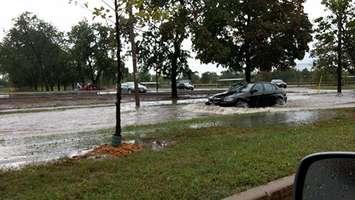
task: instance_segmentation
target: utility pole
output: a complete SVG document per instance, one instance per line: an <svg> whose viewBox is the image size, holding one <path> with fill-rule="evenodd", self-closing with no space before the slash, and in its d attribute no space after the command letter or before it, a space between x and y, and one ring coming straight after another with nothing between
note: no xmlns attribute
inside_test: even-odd
<svg viewBox="0 0 355 200"><path fill-rule="evenodd" d="M128 3L129 22L129 38L131 45L131 50L133 66L133 78L135 91L134 92L135 98L136 108L140 108L140 100L138 83L139 77L138 78L137 59L137 50L135 42L135 36L134 29L135 19L133 15L133 7L131 3Z"/></svg>
<svg viewBox="0 0 355 200"><path fill-rule="evenodd" d="M119 11L118 0L114 0L115 6L115 24L116 38L117 50L116 54L117 60L117 86L116 107L116 125L115 134L113 135L112 142L112 146L117 147L121 145L122 144L122 140L121 113L121 92L122 72L121 49L121 35L120 24L120 20L118 12Z"/></svg>

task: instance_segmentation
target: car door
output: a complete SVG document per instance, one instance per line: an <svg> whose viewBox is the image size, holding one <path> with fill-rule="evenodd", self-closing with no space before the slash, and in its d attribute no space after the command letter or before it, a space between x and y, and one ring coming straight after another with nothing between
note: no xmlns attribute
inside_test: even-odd
<svg viewBox="0 0 355 200"><path fill-rule="evenodd" d="M263 99L264 103L264 106L270 106L274 105L276 100L275 100L274 96L275 92L275 87L271 84L268 83L264 84L264 86L265 90Z"/></svg>
<svg viewBox="0 0 355 200"><path fill-rule="evenodd" d="M264 102L263 100L264 98L263 99L264 92L264 88L263 84L259 83L258 83L256 84L255 84L251 91L256 91L251 94L250 103L252 107L258 107L263 106Z"/></svg>

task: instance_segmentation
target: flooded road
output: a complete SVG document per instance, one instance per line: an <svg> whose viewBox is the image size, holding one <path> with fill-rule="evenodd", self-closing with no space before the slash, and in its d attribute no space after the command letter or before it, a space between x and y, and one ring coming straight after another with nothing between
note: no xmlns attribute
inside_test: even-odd
<svg viewBox="0 0 355 200"><path fill-rule="evenodd" d="M115 109L112 105L107 107L87 108L71 109L59 111L28 113L24 113L0 115L0 167L6 167L17 166L34 162L42 162L60 158L91 148L96 145L109 142L112 135L102 132L92 132L96 130L110 128L114 126L115 122ZM319 114L326 111L316 111L319 109L323 109L349 107L355 107L355 94L352 92L346 92L343 97L338 97L334 94L326 94L290 93L288 105L283 107L247 109L233 108L224 108L204 105L205 99L189 100L182 100L178 106L171 105L169 101L149 102L143 103L142 109L135 110L133 103L127 103L123 104L122 122L123 126L134 125L149 124L177 120L190 119L203 116L232 114L255 113L262 113L257 115L251 115L238 122L238 126L251 126L268 123L272 124L277 123L281 123L292 124L313 122L319 120L320 116L332 116L329 114ZM207 127L218 125L218 122L210 124L192 124L191 128ZM303 111L305 110L316 110L314 111Z"/></svg>

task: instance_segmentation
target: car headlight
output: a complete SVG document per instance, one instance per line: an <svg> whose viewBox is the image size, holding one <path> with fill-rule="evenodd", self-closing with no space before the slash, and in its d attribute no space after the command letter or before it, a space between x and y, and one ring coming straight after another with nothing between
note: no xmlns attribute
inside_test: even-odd
<svg viewBox="0 0 355 200"><path fill-rule="evenodd" d="M234 101L234 98L232 97L226 97L225 96L224 101L229 102Z"/></svg>

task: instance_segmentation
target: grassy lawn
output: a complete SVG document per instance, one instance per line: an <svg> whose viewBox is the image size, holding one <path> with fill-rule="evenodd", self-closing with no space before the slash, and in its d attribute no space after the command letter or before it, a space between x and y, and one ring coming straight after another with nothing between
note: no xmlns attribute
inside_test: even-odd
<svg viewBox="0 0 355 200"><path fill-rule="evenodd" d="M279 125L262 125L252 128L239 128L230 122L236 122L240 116L230 116L207 118L189 121L174 122L157 125L130 127L127 131L145 132L147 138L154 139L158 138L176 142L176 144L162 151L154 151L147 149L128 157L104 160L87 160L75 161L65 160L47 165L28 167L19 171L6 171L0 172L0 199L220 199L236 193L294 173L301 158L308 154L323 151L355 151L355 109L338 111L337 116L332 119L306 125L291 126ZM190 124L198 122L213 122L211 121L228 122L220 126L205 128L191 128Z"/></svg>

